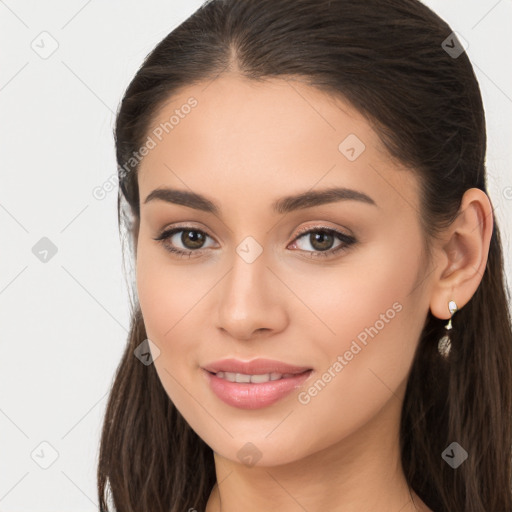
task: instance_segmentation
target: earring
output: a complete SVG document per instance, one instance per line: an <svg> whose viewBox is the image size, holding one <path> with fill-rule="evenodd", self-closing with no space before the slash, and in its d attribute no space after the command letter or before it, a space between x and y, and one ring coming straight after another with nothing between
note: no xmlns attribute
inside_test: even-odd
<svg viewBox="0 0 512 512"><path fill-rule="evenodd" d="M452 328L452 318L451 316L448 322L445 327L447 333L439 340L438 345L438 350L441 356L447 359L449 356L451 348L450 331ZM448 308L452 316L458 309L456 304L452 299L448 304Z"/></svg>

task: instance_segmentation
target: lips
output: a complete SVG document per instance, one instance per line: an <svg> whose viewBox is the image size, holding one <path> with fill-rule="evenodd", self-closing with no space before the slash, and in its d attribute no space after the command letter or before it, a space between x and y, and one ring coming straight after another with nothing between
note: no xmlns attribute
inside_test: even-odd
<svg viewBox="0 0 512 512"><path fill-rule="evenodd" d="M230 358L216 361L203 366L203 369L211 373L215 374L219 372L224 372L237 373L249 375L256 375L276 373L283 374L292 374L294 375L303 373L311 369L310 367L298 366L285 363L280 361L260 358L249 361L244 361Z"/></svg>
<svg viewBox="0 0 512 512"><path fill-rule="evenodd" d="M286 397L304 385L314 372L311 368L287 364L279 361L264 359L258 359L250 361L244 361L233 359L225 359L208 364L201 368L201 372L209 388L220 400L229 405L241 409L257 409L270 406Z"/></svg>

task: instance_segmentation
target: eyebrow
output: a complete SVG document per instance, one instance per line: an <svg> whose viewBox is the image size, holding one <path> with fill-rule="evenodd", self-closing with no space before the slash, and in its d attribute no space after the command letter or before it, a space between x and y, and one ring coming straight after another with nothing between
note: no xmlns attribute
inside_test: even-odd
<svg viewBox="0 0 512 512"><path fill-rule="evenodd" d="M279 199L272 203L272 210L277 214L284 214L297 210L345 200L353 200L372 205L377 206L376 202L369 196L361 192L351 189L343 187L336 187L315 191L307 191L294 195L286 196ZM220 215L220 208L218 204L202 195L194 192L169 188L157 188L150 193L144 201L144 204L157 200L184 206L192 208L216 215Z"/></svg>

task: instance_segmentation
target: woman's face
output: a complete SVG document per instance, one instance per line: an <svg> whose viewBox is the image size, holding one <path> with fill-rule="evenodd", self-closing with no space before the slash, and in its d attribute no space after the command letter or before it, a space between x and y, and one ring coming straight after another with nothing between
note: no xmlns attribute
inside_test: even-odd
<svg viewBox="0 0 512 512"><path fill-rule="evenodd" d="M367 120L350 106L300 82L280 80L258 83L226 74L217 80L185 88L160 110L149 131L139 174L141 216L137 247L137 289L148 337L154 345L154 364L166 392L192 428L216 453L234 461L271 466L295 461L327 448L347 446L372 427L394 433L397 427L407 378L429 305L430 282L419 221L419 185L413 173L391 161ZM302 375L261 383L229 383L230 375L213 376L204 368L226 357L244 362L263 358L310 370ZM273 379L288 371L264 366L248 370L254 381ZM161 192L146 200L155 189L180 191L181 195ZM161 241L154 240L171 228L180 228ZM327 189L347 189L325 195ZM169 251L186 251L184 257Z"/></svg>

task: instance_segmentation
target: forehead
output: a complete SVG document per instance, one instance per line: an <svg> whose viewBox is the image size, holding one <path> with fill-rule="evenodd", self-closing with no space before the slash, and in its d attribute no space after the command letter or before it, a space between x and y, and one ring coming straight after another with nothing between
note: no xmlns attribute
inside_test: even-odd
<svg viewBox="0 0 512 512"><path fill-rule="evenodd" d="M297 80L273 79L259 83L234 75L224 75L214 80L184 87L160 108L152 120L147 134L152 140L152 149L143 157L139 169L139 184L142 200L156 187L168 185L176 188L189 189L219 198L219 203L232 201L235 194L241 202L263 198L267 204L275 197L315 187L343 186L357 189L391 204L397 200L396 195L410 195L409 200L415 202L415 183L410 172L398 172L399 164L390 158L377 134L366 118L346 102Z"/></svg>

